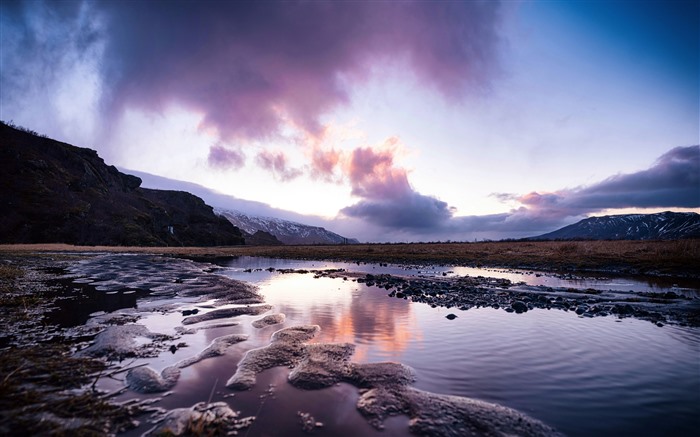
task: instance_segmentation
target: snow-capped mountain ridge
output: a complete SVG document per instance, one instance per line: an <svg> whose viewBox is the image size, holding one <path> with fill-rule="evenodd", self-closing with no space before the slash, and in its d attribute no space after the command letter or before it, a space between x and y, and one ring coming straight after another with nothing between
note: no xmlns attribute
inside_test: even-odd
<svg viewBox="0 0 700 437"><path fill-rule="evenodd" d="M620 239L637 240L660 239L667 240L671 239L700 238L700 215L696 213L678 213L667 211L662 213L650 214L638 214L616 215L588 218L550 233L530 238L535 239L555 240L560 239Z"/></svg>
<svg viewBox="0 0 700 437"><path fill-rule="evenodd" d="M250 215L236 210L218 208L214 208L215 214L222 216L229 220L233 225L238 227L248 233L253 234L259 230L267 232L273 235L286 244L355 244L359 242L355 239L347 238L327 230L322 227L312 226L273 217L259 216Z"/></svg>

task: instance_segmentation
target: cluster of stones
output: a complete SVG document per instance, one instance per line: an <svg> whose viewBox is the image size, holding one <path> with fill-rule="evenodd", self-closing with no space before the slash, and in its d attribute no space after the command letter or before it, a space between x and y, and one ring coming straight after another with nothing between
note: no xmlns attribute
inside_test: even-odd
<svg viewBox="0 0 700 437"><path fill-rule="evenodd" d="M467 310L471 308L488 308L501 309L508 312L521 313L536 309L572 311L583 317L593 317L615 315L619 317L633 317L650 321L660 326L667 322L664 313L653 309L646 303L671 303L683 298L673 292L653 297L628 297L629 302L611 299L601 296L601 291L590 289L583 290L528 286L521 283L514 284L510 280L481 277L462 277L454 278L426 277L408 278L385 274L376 275L369 274L358 278L356 282L388 290L388 296L428 304L435 307L455 308L461 310Z"/></svg>

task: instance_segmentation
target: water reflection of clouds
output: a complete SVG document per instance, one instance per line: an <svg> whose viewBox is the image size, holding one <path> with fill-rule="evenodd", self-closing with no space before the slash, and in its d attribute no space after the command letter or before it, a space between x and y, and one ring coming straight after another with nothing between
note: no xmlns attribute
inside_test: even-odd
<svg viewBox="0 0 700 437"><path fill-rule="evenodd" d="M274 311L285 313L287 317L287 324L313 323L321 326L322 331L315 341L324 342L347 342L356 344L356 351L353 360L358 361L399 360L411 341L418 341L422 339L422 332L417 328L416 317L409 301L388 298L384 290L369 288L351 281L343 281L338 279L322 278L314 279L312 274L285 274L273 276L259 287L266 301L274 306Z"/></svg>

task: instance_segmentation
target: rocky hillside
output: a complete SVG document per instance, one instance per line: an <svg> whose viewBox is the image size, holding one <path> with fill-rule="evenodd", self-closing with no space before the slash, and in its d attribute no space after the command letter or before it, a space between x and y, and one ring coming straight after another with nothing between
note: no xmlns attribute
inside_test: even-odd
<svg viewBox="0 0 700 437"><path fill-rule="evenodd" d="M258 230L254 234L250 234L244 231L242 231L245 240L245 244L251 246L279 246L285 244L282 242L273 235L269 233L264 231Z"/></svg>
<svg viewBox="0 0 700 437"><path fill-rule="evenodd" d="M695 213L676 213L667 211L662 213L650 214L617 215L588 218L550 233L530 238L540 240L558 240L579 239L602 240L663 240L693 238L700 238L700 215Z"/></svg>
<svg viewBox="0 0 700 437"><path fill-rule="evenodd" d="M186 246L203 246L244 244L241 232L228 221L214 214L212 208L201 199L186 192L140 189L141 179L120 172L113 166L107 166L94 150L68 145L0 122L0 243L63 243L87 245Z"/></svg>
<svg viewBox="0 0 700 437"><path fill-rule="evenodd" d="M276 218L249 215L239 211L215 208L215 212L229 220L233 224L249 234L254 234L258 231L264 231L274 236L285 244L298 245L313 244L358 244L357 240L344 237L320 227L312 226Z"/></svg>

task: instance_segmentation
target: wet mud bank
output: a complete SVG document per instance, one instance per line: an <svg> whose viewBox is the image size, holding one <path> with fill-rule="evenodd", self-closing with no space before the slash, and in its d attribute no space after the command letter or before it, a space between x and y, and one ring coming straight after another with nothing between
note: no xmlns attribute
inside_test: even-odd
<svg viewBox="0 0 700 437"><path fill-rule="evenodd" d="M112 401L111 394L95 390L94 385L100 377L111 372L109 363L103 360L74 354L79 341L64 327L54 322L50 315L57 310L66 298L65 291L56 283L56 275L60 275L74 261L74 257L19 257L5 256L0 261L0 373L0 435L108 435L126 431L137 426L136 417L142 414L148 407L138 401L121 403Z"/></svg>

